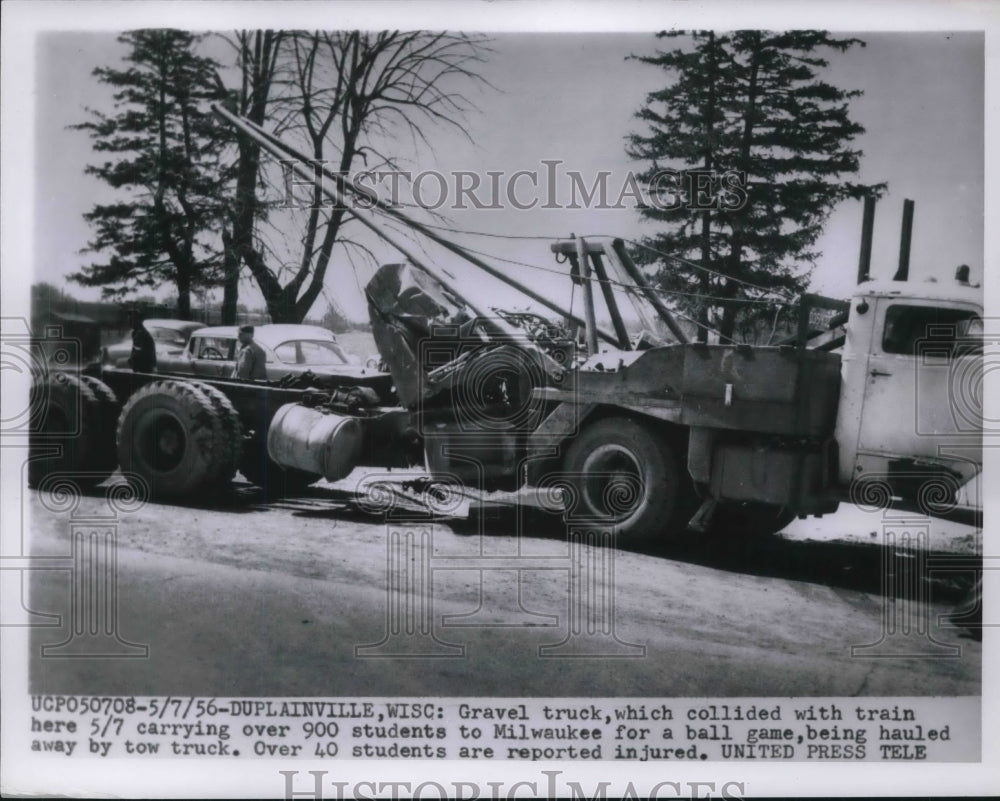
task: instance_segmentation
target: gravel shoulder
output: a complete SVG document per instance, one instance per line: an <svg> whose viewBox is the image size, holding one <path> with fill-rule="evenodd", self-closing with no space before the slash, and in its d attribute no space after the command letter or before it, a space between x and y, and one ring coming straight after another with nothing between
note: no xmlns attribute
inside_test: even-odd
<svg viewBox="0 0 1000 801"><path fill-rule="evenodd" d="M940 620L961 598L962 587L930 582L920 602L892 603L880 595L885 553L851 514L807 522L810 528L763 539L751 536L713 543L692 536L665 547L612 551L589 544L570 546L558 519L510 503L470 504L467 516L436 522L395 511L390 522L358 502L351 484L317 486L304 498L268 503L250 485L239 485L208 508L148 504L122 515L114 526L118 564L118 631L124 640L149 646L148 659L78 660L32 657L31 691L211 695L420 696L732 696L979 695L981 683L981 644ZM26 494L33 555L69 558L69 513L48 510L36 492ZM33 571L28 608L64 614L69 602L68 570ZM926 624L918 638L886 637L884 621L901 610ZM31 650L65 639L67 630L36 629ZM80 500L76 515L107 507L103 489ZM410 594L387 591L401 577L410 582ZM867 658L855 647L876 645L882 658ZM818 522L832 529L816 537ZM976 532L948 535L954 541Z"/></svg>

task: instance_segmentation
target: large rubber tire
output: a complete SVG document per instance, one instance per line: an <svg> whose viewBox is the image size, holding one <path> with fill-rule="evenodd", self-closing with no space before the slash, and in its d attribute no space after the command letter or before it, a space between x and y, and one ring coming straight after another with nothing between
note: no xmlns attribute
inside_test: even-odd
<svg viewBox="0 0 1000 801"><path fill-rule="evenodd" d="M197 388L203 392L209 399L216 413L222 422L228 447L224 460L221 464L220 482L227 483L231 482L239 466L243 447L243 430L239 415L229 398L220 390L213 385L201 382L190 382Z"/></svg>
<svg viewBox="0 0 1000 801"><path fill-rule="evenodd" d="M600 525L613 525L617 536L621 541L638 542L669 538L685 530L693 493L689 491L687 476L678 458L679 449L658 427L627 417L607 417L586 425L567 450L563 465L575 495L568 516Z"/></svg>
<svg viewBox="0 0 1000 801"><path fill-rule="evenodd" d="M96 387L81 375L59 372L33 384L30 395L31 410L28 487L39 487L49 475L64 474L83 488L93 487L108 478L114 470L115 460L108 456L109 444L113 439L113 421L108 428L108 405L102 398L105 389L114 398L110 389L98 381L103 390ZM60 451L54 454L46 453L56 449Z"/></svg>
<svg viewBox="0 0 1000 801"><path fill-rule="evenodd" d="M155 498L192 498L213 492L223 483L233 446L226 426L209 397L191 382L165 380L151 383L134 393L124 407L118 423L117 440L119 460L123 474L134 474L147 483L150 495Z"/></svg>
<svg viewBox="0 0 1000 801"><path fill-rule="evenodd" d="M94 456L95 460L95 469L112 471L118 466L118 458L114 433L117 428L117 422L121 409L121 404L114 392L107 384L95 377L81 374L78 378L98 397L100 404L100 414L98 423L99 435Z"/></svg>

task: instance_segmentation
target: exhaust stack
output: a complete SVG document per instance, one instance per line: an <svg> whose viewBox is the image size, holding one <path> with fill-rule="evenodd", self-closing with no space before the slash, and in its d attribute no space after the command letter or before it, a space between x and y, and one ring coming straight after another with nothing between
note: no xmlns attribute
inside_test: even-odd
<svg viewBox="0 0 1000 801"><path fill-rule="evenodd" d="M907 198L904 202L898 269L893 279L895 281L907 281L908 279L914 207L914 201Z"/></svg>
<svg viewBox="0 0 1000 801"><path fill-rule="evenodd" d="M859 285L869 280L873 237L873 233L876 199L875 195L869 195L864 198L863 218L860 250L857 280Z"/></svg>

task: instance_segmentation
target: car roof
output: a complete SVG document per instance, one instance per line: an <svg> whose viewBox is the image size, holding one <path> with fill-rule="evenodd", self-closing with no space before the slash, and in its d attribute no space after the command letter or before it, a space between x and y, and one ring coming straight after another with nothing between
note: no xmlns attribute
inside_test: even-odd
<svg viewBox="0 0 1000 801"><path fill-rule="evenodd" d="M143 325L161 328L173 329L179 331L194 330L204 326L201 322L162 318L150 318L143 321Z"/></svg>
<svg viewBox="0 0 1000 801"><path fill-rule="evenodd" d="M208 326L200 328L193 333L197 336L218 336L222 337L229 336L235 336L238 330L237 326Z"/></svg>
<svg viewBox="0 0 1000 801"><path fill-rule="evenodd" d="M290 324L265 324L254 326L254 339L260 343L272 347L290 340L317 340L331 342L336 342L336 336L329 330L319 326ZM194 332L192 336L236 338L240 326L214 326L201 328Z"/></svg>
<svg viewBox="0 0 1000 801"><path fill-rule="evenodd" d="M279 344L288 340L309 339L336 342L336 336L329 330L319 326L296 324L267 324L255 328L255 338L260 338L264 341Z"/></svg>

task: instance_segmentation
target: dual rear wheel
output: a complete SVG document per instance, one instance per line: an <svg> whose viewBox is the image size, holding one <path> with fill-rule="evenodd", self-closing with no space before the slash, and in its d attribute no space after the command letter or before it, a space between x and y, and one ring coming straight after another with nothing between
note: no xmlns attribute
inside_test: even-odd
<svg viewBox="0 0 1000 801"><path fill-rule="evenodd" d="M106 480L116 468L117 460L112 432L121 406L114 393L104 382L90 376L60 372L56 372L34 383L30 392L30 442L27 480L29 487L41 487L49 477L59 476L76 484L82 489L89 489Z"/></svg>
<svg viewBox="0 0 1000 801"><path fill-rule="evenodd" d="M128 481L144 485L144 496L169 499L206 497L228 484L239 468L249 480L263 487L269 498L296 493L321 477L280 467L268 458L265 450L252 448L258 438L245 438L239 415L227 397L217 388L204 382L161 380L140 387L122 407L111 388L92 376L56 372L31 388L31 450L28 466L28 482L30 487L42 487L47 477L61 476L86 489L105 481L119 465Z"/></svg>
<svg viewBox="0 0 1000 801"><path fill-rule="evenodd" d="M145 482L153 497L172 498L195 497L215 491L229 483L235 474L241 448L242 433L238 416L227 398L215 388L199 382L182 382L166 380L150 383L133 394L123 408L117 427L117 454L123 474Z"/></svg>
<svg viewBox="0 0 1000 801"><path fill-rule="evenodd" d="M184 497L208 493L229 484L238 468L248 480L262 488L269 499L300 493L321 476L279 465L268 456L264 437L258 431L245 437L238 413L224 393L212 385L200 382L162 381L149 385L133 395L123 410L118 430L118 455L123 471L129 470L149 481L153 495L164 497Z"/></svg>

